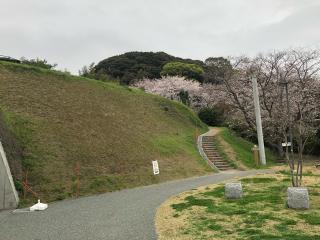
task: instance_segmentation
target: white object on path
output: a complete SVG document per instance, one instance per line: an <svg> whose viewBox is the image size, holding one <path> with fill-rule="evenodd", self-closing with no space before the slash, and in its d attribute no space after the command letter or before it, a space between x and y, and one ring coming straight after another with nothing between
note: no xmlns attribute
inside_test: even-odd
<svg viewBox="0 0 320 240"><path fill-rule="evenodd" d="M153 169L153 171L154 175L158 175L159 174L159 170L158 161L156 160L154 161L152 161Z"/></svg>
<svg viewBox="0 0 320 240"><path fill-rule="evenodd" d="M40 211L44 210L48 208L48 204L41 203L40 200L41 199L39 199L37 204L36 204L31 207L30 206L30 211Z"/></svg>

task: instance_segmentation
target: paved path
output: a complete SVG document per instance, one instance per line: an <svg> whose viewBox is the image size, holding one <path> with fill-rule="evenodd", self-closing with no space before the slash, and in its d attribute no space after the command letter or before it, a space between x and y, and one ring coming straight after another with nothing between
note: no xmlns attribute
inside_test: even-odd
<svg viewBox="0 0 320 240"><path fill-rule="evenodd" d="M13 213L8 211L0 212L0 239L3 240L98 240L135 240L149 240L156 239L154 224L155 213L158 206L169 197L184 191L203 185L220 182L235 177L254 175L262 171L253 171L231 171L200 177L192 178L125 190L72 200L66 200L50 204L48 209L42 212L22 213Z"/></svg>

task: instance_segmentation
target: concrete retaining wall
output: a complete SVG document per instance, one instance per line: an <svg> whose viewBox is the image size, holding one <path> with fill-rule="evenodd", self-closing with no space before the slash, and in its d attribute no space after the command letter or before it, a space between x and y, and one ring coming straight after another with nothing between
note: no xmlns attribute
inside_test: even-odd
<svg viewBox="0 0 320 240"><path fill-rule="evenodd" d="M1 141L0 142L0 210L16 208L18 206L19 200L17 192L15 188L13 180L7 160Z"/></svg>

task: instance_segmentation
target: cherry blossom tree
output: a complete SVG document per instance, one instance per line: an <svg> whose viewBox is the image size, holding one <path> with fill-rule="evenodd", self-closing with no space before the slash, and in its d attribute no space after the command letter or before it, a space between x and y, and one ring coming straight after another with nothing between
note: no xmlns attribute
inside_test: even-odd
<svg viewBox="0 0 320 240"><path fill-rule="evenodd" d="M293 153L290 159L287 146L286 151L286 155L292 174L292 182L294 186L301 186L303 154L305 145L309 138L314 135L319 124L317 120L320 113L319 96L320 88L319 83L320 61L320 54L318 50L291 50L286 51L275 52L264 55L261 54L254 58L242 57L232 59L233 68L225 74L224 81L224 90L227 97L225 99L235 112L234 116L239 120L239 113L249 129L255 130L255 124L253 111L252 90L250 76L255 75L258 81L261 104L265 139L268 144L272 146L276 146L280 154L282 150L281 142L288 142L288 138L293 139L291 144L298 143L295 149L298 153L298 162L296 165L293 157ZM285 93L283 85L288 89Z"/></svg>
<svg viewBox="0 0 320 240"><path fill-rule="evenodd" d="M135 86L145 89L145 91L163 96L170 99L181 100L181 92L187 92L190 99L191 107L197 111L204 107L212 107L222 104L228 107L228 119L237 125L246 126L248 134L254 134L256 129L254 112L251 76L256 75L258 84L261 106L261 111L265 141L268 145L277 150L280 156L285 157L290 167L293 186L300 186L302 177L303 153L307 142L316 132L319 128L320 108L320 50L311 50L297 49L299 50L277 51L266 54L260 54L252 58L242 56L228 59L232 67L225 68L223 75L223 84L201 83L175 76L158 79L145 79L136 83ZM284 152L282 142L291 142L290 152L287 144ZM296 162L293 150L299 154Z"/></svg>
<svg viewBox="0 0 320 240"><path fill-rule="evenodd" d="M187 92L190 99L191 106L196 105L197 99L202 87L198 81L187 80L183 77L175 76L167 76L159 79L144 79L134 84L135 87L142 88L147 92L162 96L174 100L180 100L181 96L181 92Z"/></svg>

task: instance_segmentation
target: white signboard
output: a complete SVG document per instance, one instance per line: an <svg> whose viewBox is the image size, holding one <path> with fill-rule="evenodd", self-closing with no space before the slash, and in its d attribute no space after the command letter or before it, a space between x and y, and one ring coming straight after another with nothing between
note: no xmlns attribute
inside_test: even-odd
<svg viewBox="0 0 320 240"><path fill-rule="evenodd" d="M283 148L284 147L289 146L291 146L291 142L287 142L289 143L282 143Z"/></svg>
<svg viewBox="0 0 320 240"><path fill-rule="evenodd" d="M154 175L158 175L159 174L159 170L158 161L156 160L154 161L152 161L153 169L153 171Z"/></svg>

